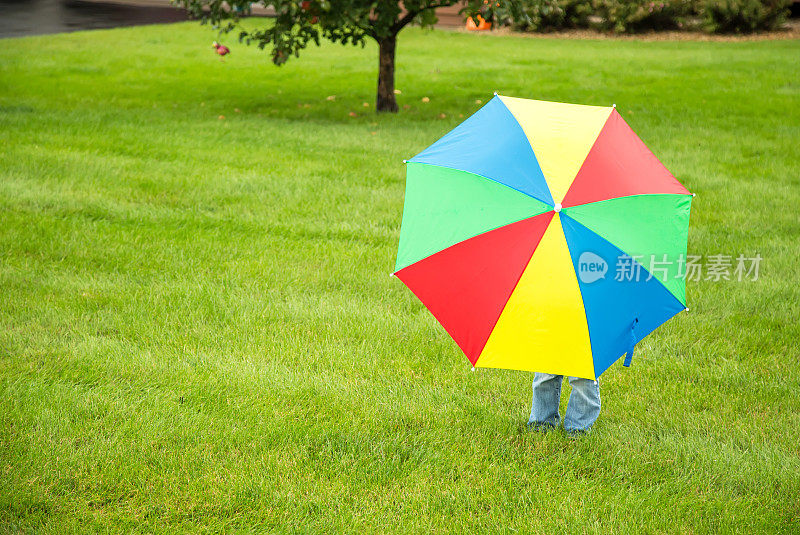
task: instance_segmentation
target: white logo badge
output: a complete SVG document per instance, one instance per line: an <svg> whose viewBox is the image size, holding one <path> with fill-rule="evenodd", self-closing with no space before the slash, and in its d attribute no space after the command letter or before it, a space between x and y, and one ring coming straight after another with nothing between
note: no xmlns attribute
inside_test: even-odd
<svg viewBox="0 0 800 535"><path fill-rule="evenodd" d="M608 266L605 260L597 254L588 251L582 253L579 258L578 265L578 275L581 282L588 284L604 278L607 273Z"/></svg>

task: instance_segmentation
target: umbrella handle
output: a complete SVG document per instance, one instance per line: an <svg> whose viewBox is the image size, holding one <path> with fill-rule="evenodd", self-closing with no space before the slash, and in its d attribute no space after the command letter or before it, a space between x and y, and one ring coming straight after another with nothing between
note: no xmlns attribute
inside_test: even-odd
<svg viewBox="0 0 800 535"><path fill-rule="evenodd" d="M631 325L630 332L629 344L623 364L626 367L630 367L632 361L635 344L637 343L637 340L635 332L635 328L638 322L638 318L635 318Z"/></svg>

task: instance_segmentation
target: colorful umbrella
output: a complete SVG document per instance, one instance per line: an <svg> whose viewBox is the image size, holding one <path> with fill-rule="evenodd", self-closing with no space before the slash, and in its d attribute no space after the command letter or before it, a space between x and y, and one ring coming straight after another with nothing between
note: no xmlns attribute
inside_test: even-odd
<svg viewBox="0 0 800 535"><path fill-rule="evenodd" d="M684 273L691 195L654 156L613 107L587 106L496 96L479 111L407 163L406 194L395 275L405 283L450 334L474 366L535 371L595 379L625 353L628 366L635 344L672 316L686 309Z"/></svg>

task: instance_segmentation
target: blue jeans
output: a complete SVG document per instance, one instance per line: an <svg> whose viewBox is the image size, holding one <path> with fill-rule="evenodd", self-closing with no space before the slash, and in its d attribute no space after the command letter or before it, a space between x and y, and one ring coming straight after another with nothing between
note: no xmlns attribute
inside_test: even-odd
<svg viewBox="0 0 800 535"><path fill-rule="evenodd" d="M588 379L569 377L569 382L572 388L564 420L564 427L567 432L588 431L599 415L601 406L598 382ZM559 408L560 395L563 375L554 375L543 373L536 373L532 384L533 396L532 409L528 424L532 426L557 427L560 421Z"/></svg>

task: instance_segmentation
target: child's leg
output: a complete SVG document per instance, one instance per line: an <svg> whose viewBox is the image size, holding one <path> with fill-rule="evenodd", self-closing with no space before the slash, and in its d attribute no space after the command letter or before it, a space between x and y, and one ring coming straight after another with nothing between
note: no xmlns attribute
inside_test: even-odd
<svg viewBox="0 0 800 535"><path fill-rule="evenodd" d="M528 424L531 426L551 426L555 427L559 425L559 407L560 393L563 376L540 373L536 373L534 377L532 386L533 394L532 409Z"/></svg>
<svg viewBox="0 0 800 535"><path fill-rule="evenodd" d="M569 377L569 381L572 389L565 416L564 425L566 431L587 431L593 424L599 415L601 407L599 388L599 384L595 381L588 379Z"/></svg>

